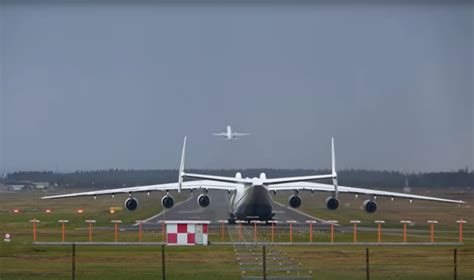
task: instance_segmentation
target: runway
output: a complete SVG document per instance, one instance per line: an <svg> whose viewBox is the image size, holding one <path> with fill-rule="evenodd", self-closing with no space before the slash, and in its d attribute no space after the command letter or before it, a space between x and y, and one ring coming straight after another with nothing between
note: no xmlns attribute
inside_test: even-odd
<svg viewBox="0 0 474 280"><path fill-rule="evenodd" d="M199 206L196 201L197 194L192 195L187 199L176 204L173 208L165 210L155 215L144 220L144 226L150 226L161 223L164 220L208 220L212 223L216 223L220 220L227 220L228 218L229 201L228 194L225 192L212 190L208 192L211 202L209 206L204 208ZM279 203L275 202L273 204L273 211L275 215L274 219L278 221L285 222L292 219L298 223L304 223L308 220L315 220L321 223L327 222L326 221L291 208Z"/></svg>

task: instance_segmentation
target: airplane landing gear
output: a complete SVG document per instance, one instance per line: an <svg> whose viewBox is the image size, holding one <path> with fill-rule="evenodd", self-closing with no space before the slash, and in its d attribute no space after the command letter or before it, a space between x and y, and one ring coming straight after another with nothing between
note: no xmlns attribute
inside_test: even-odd
<svg viewBox="0 0 474 280"><path fill-rule="evenodd" d="M231 224L236 224L236 219L234 214L230 213L229 215L228 222L229 226Z"/></svg>

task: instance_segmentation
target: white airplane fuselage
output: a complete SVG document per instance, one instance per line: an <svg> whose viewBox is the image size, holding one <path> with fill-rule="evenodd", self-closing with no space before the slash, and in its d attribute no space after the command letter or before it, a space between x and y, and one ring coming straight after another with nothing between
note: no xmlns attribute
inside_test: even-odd
<svg viewBox="0 0 474 280"><path fill-rule="evenodd" d="M235 137L230 126L227 126L226 133L225 139L226 138L228 140L233 140Z"/></svg>
<svg viewBox="0 0 474 280"><path fill-rule="evenodd" d="M225 132L216 133L212 134L215 136L219 136L224 137L225 140L236 140L240 138L238 137L250 135L249 133L242 133L236 132L232 130L231 126L227 126Z"/></svg>

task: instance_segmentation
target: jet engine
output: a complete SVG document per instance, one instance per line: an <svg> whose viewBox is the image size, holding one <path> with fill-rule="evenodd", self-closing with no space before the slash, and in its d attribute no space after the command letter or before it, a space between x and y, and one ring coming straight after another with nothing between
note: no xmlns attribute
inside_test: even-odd
<svg viewBox="0 0 474 280"><path fill-rule="evenodd" d="M136 210L138 207L138 201L137 199L133 197L128 197L130 198L127 198L124 204L126 208L130 211Z"/></svg>
<svg viewBox="0 0 474 280"><path fill-rule="evenodd" d="M334 210L338 208L339 204L339 200L337 198L333 197L328 197L326 200L326 207L331 210Z"/></svg>
<svg viewBox="0 0 474 280"><path fill-rule="evenodd" d="M300 197L297 195L293 195L288 198L289 205L293 208L297 208L301 205L301 201L302 201Z"/></svg>
<svg viewBox="0 0 474 280"><path fill-rule="evenodd" d="M203 207L207 207L210 203L210 199L208 195L206 194L200 194L197 199L197 201L199 205L199 206Z"/></svg>
<svg viewBox="0 0 474 280"><path fill-rule="evenodd" d="M174 201L173 197L167 194L168 195L163 196L161 200L161 204L162 204L164 208L168 209L173 207L174 203Z"/></svg>
<svg viewBox="0 0 474 280"><path fill-rule="evenodd" d="M377 209L377 205L375 201L369 200L367 200L363 202L363 206L364 210L368 213L374 213Z"/></svg>

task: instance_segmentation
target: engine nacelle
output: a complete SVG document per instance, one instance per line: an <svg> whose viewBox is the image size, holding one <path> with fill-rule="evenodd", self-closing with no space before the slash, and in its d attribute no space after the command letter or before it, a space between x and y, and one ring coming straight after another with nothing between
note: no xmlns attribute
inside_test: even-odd
<svg viewBox="0 0 474 280"><path fill-rule="evenodd" d="M199 206L204 207L210 206L209 205L210 203L210 199L208 195L206 194L200 194L197 199L197 201L199 205Z"/></svg>
<svg viewBox="0 0 474 280"><path fill-rule="evenodd" d="M336 198L332 197L328 197L326 200L326 207L331 210L336 210L339 206L339 200Z"/></svg>
<svg viewBox="0 0 474 280"><path fill-rule="evenodd" d="M172 196L168 195L166 195L162 197L161 202L162 206L167 209L172 208L174 204L174 200Z"/></svg>
<svg viewBox="0 0 474 280"><path fill-rule="evenodd" d="M301 204L302 200L301 199L298 195L293 195L288 198L289 205L293 208L298 208Z"/></svg>
<svg viewBox="0 0 474 280"><path fill-rule="evenodd" d="M138 201L137 199L133 197L128 197L130 198L127 198L124 204L126 208L130 211L136 210L138 207Z"/></svg>
<svg viewBox="0 0 474 280"><path fill-rule="evenodd" d="M368 213L374 213L377 209L377 205L375 201L367 200L363 202L363 206L364 210Z"/></svg>

